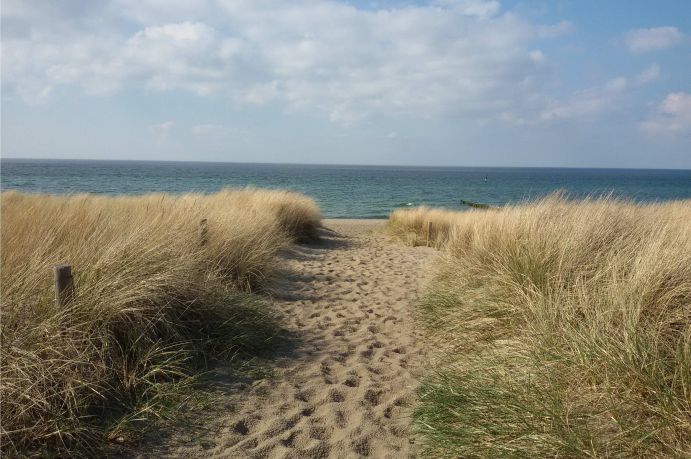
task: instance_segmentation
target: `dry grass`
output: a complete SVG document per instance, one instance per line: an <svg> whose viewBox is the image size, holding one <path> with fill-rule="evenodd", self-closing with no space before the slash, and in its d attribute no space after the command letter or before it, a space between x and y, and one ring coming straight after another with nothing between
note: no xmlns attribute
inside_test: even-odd
<svg viewBox="0 0 691 459"><path fill-rule="evenodd" d="M5 453L38 452L42 454L95 454L106 439L122 435L127 426L156 417L176 383L184 380L194 366L209 356L229 357L238 352L255 352L268 337L270 320L248 292L260 287L276 262L276 253L291 240L314 236L320 217L314 201L295 193L248 189L223 191L213 195L114 197L83 195L67 197L1 193L2 378L0 392L2 400L2 448ZM66 262L73 266L76 288L76 298L64 309L56 308L52 286L52 266ZM202 218L208 219L208 242L202 246L197 232Z"/></svg>
<svg viewBox="0 0 691 459"><path fill-rule="evenodd" d="M317 237L317 228L320 223L320 210L311 198L294 192L281 190L265 190L250 188L244 189L224 190L214 195L216 199L220 200L224 206L249 210L253 212L270 212L277 220L281 227L297 240L307 240Z"/></svg>
<svg viewBox="0 0 691 459"><path fill-rule="evenodd" d="M444 230L436 241L445 248L437 279L419 307L419 319L426 325L435 357L431 370L420 389L420 406L416 414L416 423L425 437L429 456L448 457L687 457L691 455L691 200L643 206L606 198L572 203L557 194L536 203L504 208L498 211L443 212L437 214L425 209L393 213L390 228L397 234L406 234L406 225L424 239L419 221L430 218Z"/></svg>
<svg viewBox="0 0 691 459"><path fill-rule="evenodd" d="M392 212L387 223L387 230L391 235L407 244L414 246L426 245L428 240L432 246L441 247L448 242L452 229L465 219L489 211L473 209L463 212L421 206L413 209L399 209Z"/></svg>

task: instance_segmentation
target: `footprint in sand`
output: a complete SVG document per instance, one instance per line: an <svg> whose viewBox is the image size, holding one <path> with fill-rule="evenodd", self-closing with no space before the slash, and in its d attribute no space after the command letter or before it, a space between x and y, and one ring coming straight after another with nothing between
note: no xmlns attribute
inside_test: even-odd
<svg viewBox="0 0 691 459"><path fill-rule="evenodd" d="M212 445L206 449L181 441L171 441L167 455L171 457L199 458L214 457L291 457L295 458L322 457L412 457L415 453L408 424L416 381L406 367L422 355L415 343L411 303L429 271L423 265L434 253L434 249L391 245L384 236L369 232L382 222L335 220L323 223L335 233L325 232L321 244L299 246L299 257L287 253L285 262L295 274L283 280L293 284L293 289L274 295L274 307L283 313L282 325L297 338L295 347L289 355L279 359L281 371L278 381L254 387L251 391L223 395L218 407L235 406L233 410L220 410L213 415L214 427L210 426L197 444ZM155 453L144 451L140 457L160 456L158 448Z"/></svg>
<svg viewBox="0 0 691 459"><path fill-rule="evenodd" d="M349 387L357 387L359 386L360 378L356 375L349 375L345 380L343 384Z"/></svg>

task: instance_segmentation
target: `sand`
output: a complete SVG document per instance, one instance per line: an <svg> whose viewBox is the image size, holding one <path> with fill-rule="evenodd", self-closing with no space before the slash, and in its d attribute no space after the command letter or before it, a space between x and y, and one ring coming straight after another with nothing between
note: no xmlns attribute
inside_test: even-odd
<svg viewBox="0 0 691 459"><path fill-rule="evenodd" d="M406 247L392 243L379 230L383 220L325 220L321 244L297 246L285 255L286 273L271 291L275 308L279 311L282 323L297 339L296 349L278 359L276 375L228 397L228 411L219 410L221 414L209 424L203 437L192 441L177 441L157 453L177 457L323 457L346 458L353 457L402 458L415 456L415 444L410 425L417 371L422 355L415 333L412 316L412 303L423 286L428 271L426 265L434 254L433 249Z"/></svg>

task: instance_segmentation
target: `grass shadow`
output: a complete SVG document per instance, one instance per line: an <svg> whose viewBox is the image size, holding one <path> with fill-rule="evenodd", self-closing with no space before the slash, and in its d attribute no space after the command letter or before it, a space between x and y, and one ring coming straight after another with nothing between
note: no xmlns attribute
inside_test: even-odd
<svg viewBox="0 0 691 459"><path fill-rule="evenodd" d="M299 358L301 340L299 336L281 326L276 316L270 309L267 298L244 294L240 304L233 305L234 313L221 323L206 325L213 331L205 334L205 342L197 342L190 358L190 370L187 376L162 385L161 395L155 401L157 405L154 416L146 416L154 413L145 403L134 409L130 406L126 416L115 420L117 411L111 409L110 423L119 425L109 430L117 432L104 452L109 457L155 456L166 453L184 438L185 443L194 438L203 439L208 432L208 427L214 419L236 409L236 400L246 390L260 381L279 377L277 362L281 359Z"/></svg>

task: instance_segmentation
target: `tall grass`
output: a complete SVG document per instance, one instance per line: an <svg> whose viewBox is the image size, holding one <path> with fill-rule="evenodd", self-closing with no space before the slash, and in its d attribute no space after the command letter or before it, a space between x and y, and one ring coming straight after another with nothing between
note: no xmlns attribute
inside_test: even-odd
<svg viewBox="0 0 691 459"><path fill-rule="evenodd" d="M213 195L185 195L176 197L160 194L132 197L30 195L8 192L1 195L1 325L2 353L0 390L2 451L6 453L79 454L95 455L106 439L121 436L126 426L155 418L169 391L206 357L227 358L238 352L256 352L271 334L269 318L250 292L260 288L276 263L276 253L291 240L314 235L320 218L318 209L311 199L287 191L225 190ZM56 307L52 285L52 266L61 263L72 264L77 294L65 308ZM198 233L200 219L208 220L208 243L201 245Z"/></svg>
<svg viewBox="0 0 691 459"><path fill-rule="evenodd" d="M432 246L441 247L448 243L452 230L461 221L472 215L476 215L487 210L480 211L475 209L461 212L423 206L410 209L398 209L392 212L387 223L386 231L399 240L413 246L427 245L428 240Z"/></svg>
<svg viewBox="0 0 691 459"><path fill-rule="evenodd" d="M420 405L415 417L431 457L682 457L691 456L691 201L641 205L608 198L571 202L555 195L533 204L506 207L498 211L478 211L444 214L440 226L453 222L439 241L444 250L435 282L419 306L418 317L427 330L431 346L435 351L431 369L419 391ZM405 226L419 218L420 210L409 216L394 212L389 225L396 234L405 233Z"/></svg>

